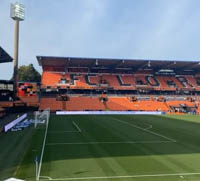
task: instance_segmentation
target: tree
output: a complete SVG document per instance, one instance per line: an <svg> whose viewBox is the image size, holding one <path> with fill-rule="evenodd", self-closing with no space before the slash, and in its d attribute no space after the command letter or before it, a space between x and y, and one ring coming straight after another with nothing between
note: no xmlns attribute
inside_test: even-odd
<svg viewBox="0 0 200 181"><path fill-rule="evenodd" d="M41 80L41 76L39 72L34 68L33 64L30 64L26 66L24 65L19 67L18 72L18 81L21 82L40 82Z"/></svg>

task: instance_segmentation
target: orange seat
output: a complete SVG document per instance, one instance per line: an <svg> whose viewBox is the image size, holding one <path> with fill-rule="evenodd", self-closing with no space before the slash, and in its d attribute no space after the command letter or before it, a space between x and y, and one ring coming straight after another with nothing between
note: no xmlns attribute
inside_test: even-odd
<svg viewBox="0 0 200 181"><path fill-rule="evenodd" d="M70 97L70 99L71 100L67 101L66 108L68 111L75 111L92 110L105 110L105 108L104 104L100 101L98 97Z"/></svg>

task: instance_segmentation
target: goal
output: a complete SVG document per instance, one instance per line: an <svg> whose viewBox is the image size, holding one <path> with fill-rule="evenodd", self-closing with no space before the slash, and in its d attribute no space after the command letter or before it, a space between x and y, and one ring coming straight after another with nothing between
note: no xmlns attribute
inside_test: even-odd
<svg viewBox="0 0 200 181"><path fill-rule="evenodd" d="M35 114L35 121L34 119L35 124L35 128L36 128L38 124L43 124L49 122L50 113L50 109L48 109L50 108L46 109L43 111L36 111Z"/></svg>
<svg viewBox="0 0 200 181"><path fill-rule="evenodd" d="M43 157L45 146L47 134L49 121L50 115L50 110L49 108L42 111L36 111L35 114L35 121L34 119L36 131L39 136L38 138L41 138L37 141L38 143L38 148L41 148L41 153L39 153L39 162L37 161L38 159L36 159L36 181L39 181L42 163ZM38 158L38 155L36 155L36 158Z"/></svg>

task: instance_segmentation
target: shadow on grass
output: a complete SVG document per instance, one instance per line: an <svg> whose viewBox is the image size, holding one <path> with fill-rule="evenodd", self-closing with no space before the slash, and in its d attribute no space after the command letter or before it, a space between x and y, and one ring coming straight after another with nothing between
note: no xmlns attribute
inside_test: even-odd
<svg viewBox="0 0 200 181"><path fill-rule="evenodd" d="M199 145L200 141L200 125L197 121L195 122L185 120L181 117L155 116L85 116L58 116L52 115L50 122L47 137L46 144L53 143L77 143L100 142L122 142L117 144L72 144L50 145L46 145L44 152L43 163L62 160L86 158L120 157L148 156L178 154L189 154L200 153L200 149ZM36 155L41 156L42 145L44 136L44 130L37 129L33 137L25 137L30 134L28 132L22 133L9 133L4 136L3 141L1 136L0 144L5 148L10 145L12 145L7 152L1 153L1 157L8 157L13 164L6 164L6 159L2 159L5 163L1 162L0 171L8 169L12 166L15 167L17 162L11 161L12 157L15 153L19 153L28 146L28 151L27 151L18 174L22 178L33 177L34 161ZM143 129L148 125L152 125L151 131L176 140L176 142L166 142L165 138L154 135L146 131L135 128L121 122L116 121L116 119L120 120L124 122L138 126ZM58 134L51 134L50 131L54 131L67 130L72 121L76 122L82 132L77 132ZM140 143L134 144L124 144L125 141L139 141ZM161 141L161 143L141 143L142 141L148 141L152 142ZM188 120L198 119L198 117L188 116ZM18 144L22 144L20 148Z"/></svg>
<svg viewBox="0 0 200 181"><path fill-rule="evenodd" d="M46 144L51 143L88 143L95 142L95 144L76 144L46 145L45 147L44 162L59 160L99 157L129 156L148 155L182 154L187 154L200 153L200 149L199 145L200 141L200 124L195 122L187 121L164 116L81 116L60 116L62 120L70 122L73 120L77 123L82 130L82 133L48 134L47 137ZM176 140L178 142L165 142L167 139L148 133L150 132L143 131L121 123L115 123L117 119L142 127L148 125L152 125L153 127L150 131L157 133ZM54 124L59 124L57 117L53 117L49 126L49 131L54 129ZM123 142L118 144L111 144L107 143L103 144L97 144L96 142L100 143L105 142ZM125 144L123 143L128 141L136 141L136 144ZM144 141L150 142L148 143L139 143Z"/></svg>

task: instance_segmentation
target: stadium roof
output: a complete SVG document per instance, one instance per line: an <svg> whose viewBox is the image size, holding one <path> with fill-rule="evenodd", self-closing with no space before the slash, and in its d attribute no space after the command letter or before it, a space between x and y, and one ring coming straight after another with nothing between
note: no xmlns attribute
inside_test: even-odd
<svg viewBox="0 0 200 181"><path fill-rule="evenodd" d="M37 56L37 59L40 66L55 66L76 67L87 67L92 68L96 67L103 68L130 68L134 70L145 69L159 70L163 69L182 70L200 72L200 61L188 61L168 60L153 60L133 59L129 59L99 58L92 58L72 57L62 57L42 56Z"/></svg>
<svg viewBox="0 0 200 181"><path fill-rule="evenodd" d="M0 45L0 63L12 62L13 60L13 59Z"/></svg>

